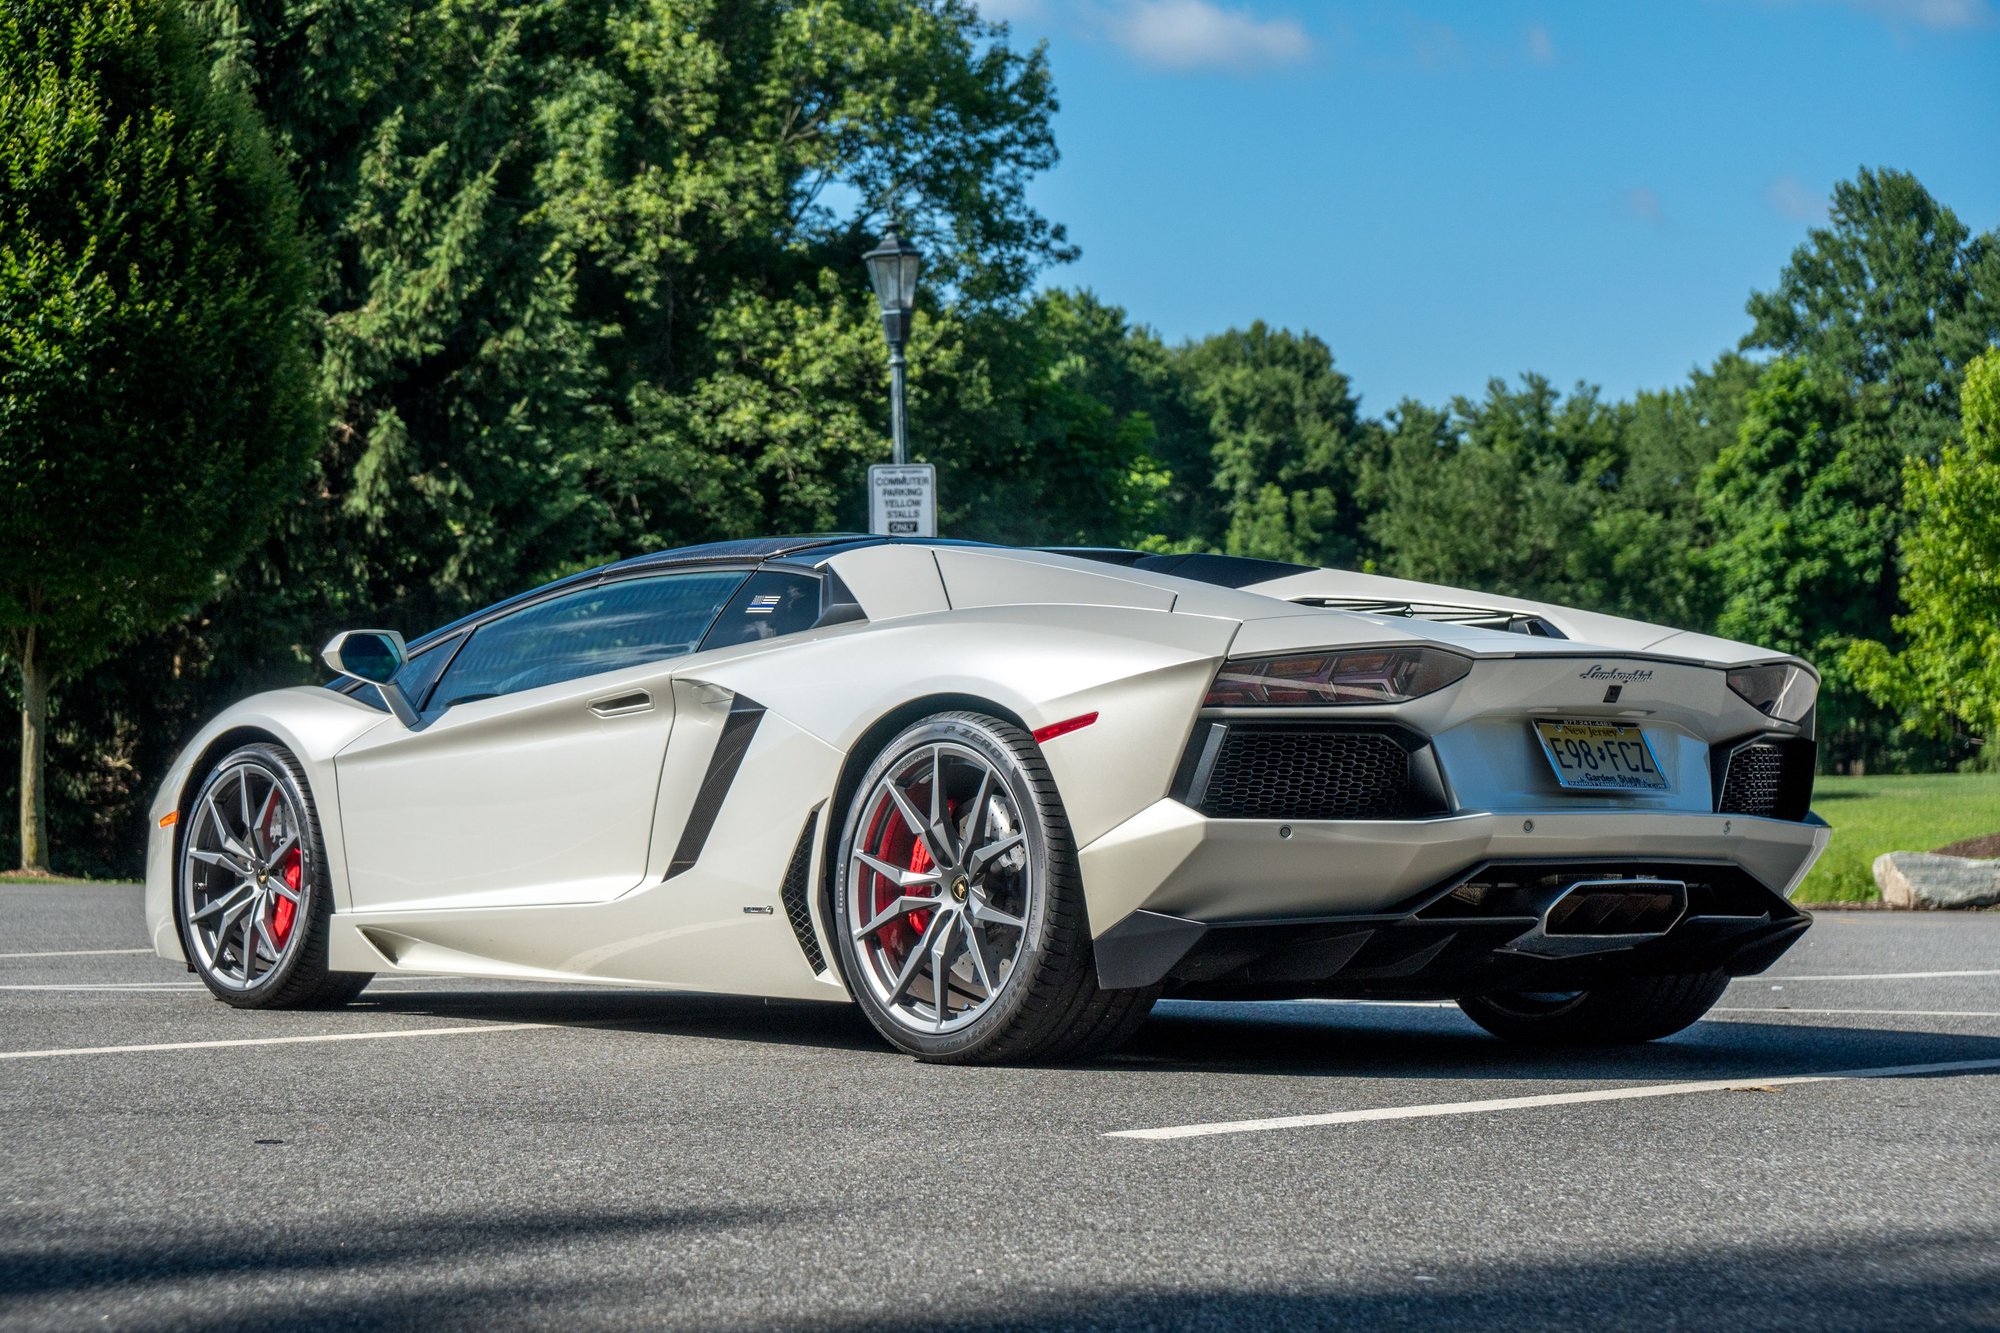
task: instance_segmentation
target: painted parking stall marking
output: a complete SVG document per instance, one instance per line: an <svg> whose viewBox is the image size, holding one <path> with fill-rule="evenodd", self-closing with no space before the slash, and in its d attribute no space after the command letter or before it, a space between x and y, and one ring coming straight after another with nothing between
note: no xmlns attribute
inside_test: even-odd
<svg viewBox="0 0 2000 1333"><path fill-rule="evenodd" d="M1360 1110L1128 1130L1110 1131L1104 1137L1146 1140L1169 1140L1303 1128L1466 1115L1544 1107L1644 1099L1724 1091L1864 1079L1877 1079L1970 1073L2000 1068L2000 1058L1835 1071L1806 1075L1773 1076L1747 1075L1730 1079L1653 1085L1424 1105L1375 1108Z"/></svg>
<svg viewBox="0 0 2000 1333"><path fill-rule="evenodd" d="M1774 984L1787 984L1795 982L1855 981L1878 980L1910 980L1976 977L2000 977L2000 969L1972 969L1963 970L1865 974L1831 974L1797 975L1767 974L1767 979Z"/></svg>
<svg viewBox="0 0 2000 1333"><path fill-rule="evenodd" d="M93 956L98 955L138 955L155 953L151 948L109 948L0 953L0 960Z"/></svg>
<svg viewBox="0 0 2000 1333"><path fill-rule="evenodd" d="M528 1022L311 1035L71 1048L0 1052L0 1061L89 1055L124 1054L374 1040L477 1035L546 1028L557 1025L546 1023Z"/></svg>

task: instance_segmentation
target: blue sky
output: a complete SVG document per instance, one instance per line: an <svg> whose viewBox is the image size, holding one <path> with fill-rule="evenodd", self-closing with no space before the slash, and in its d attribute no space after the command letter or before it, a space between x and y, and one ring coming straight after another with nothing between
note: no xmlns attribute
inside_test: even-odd
<svg viewBox="0 0 2000 1333"><path fill-rule="evenodd" d="M1909 169L1977 231L2000 225L2000 0L1658 0L1654 3L1299 4L1273 0L979 0L982 13L1011 23L1016 44L1046 38L1062 107L1055 126L1064 161L1033 187L1035 204L1067 227L1083 258L1050 271L1045 282L1090 288L1173 341L1261 319L1325 337L1372 415L1409 396L1435 402L1532 369L1565 386L1588 380L1614 396L1671 384L1741 338L1748 292L1768 285L1824 209L1831 186L1863 164Z"/></svg>

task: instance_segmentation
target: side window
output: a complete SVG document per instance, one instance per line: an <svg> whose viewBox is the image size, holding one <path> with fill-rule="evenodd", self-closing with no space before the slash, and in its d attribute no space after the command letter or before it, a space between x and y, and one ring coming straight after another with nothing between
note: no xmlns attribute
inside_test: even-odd
<svg viewBox="0 0 2000 1333"><path fill-rule="evenodd" d="M464 641L464 637L460 635L427 648L406 662L396 674L395 683L400 686L415 708L421 709L429 692Z"/></svg>
<svg viewBox="0 0 2000 1333"><path fill-rule="evenodd" d="M741 572L693 572L617 581L580 590L537 603L477 629L445 671L426 710L433 713L454 704L512 693L689 653L745 578Z"/></svg>
<svg viewBox="0 0 2000 1333"><path fill-rule="evenodd" d="M777 637L811 628L818 620L820 609L820 580L805 574L768 570L753 574L733 596L700 645L705 650Z"/></svg>

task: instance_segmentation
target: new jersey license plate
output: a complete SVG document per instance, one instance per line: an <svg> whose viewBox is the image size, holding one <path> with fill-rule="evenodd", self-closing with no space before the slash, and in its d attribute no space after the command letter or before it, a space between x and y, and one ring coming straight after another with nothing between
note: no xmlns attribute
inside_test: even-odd
<svg viewBox="0 0 2000 1333"><path fill-rule="evenodd" d="M1630 790L1667 790L1670 786L1639 726L1584 720L1536 720L1533 725L1561 785L1567 788Z"/></svg>

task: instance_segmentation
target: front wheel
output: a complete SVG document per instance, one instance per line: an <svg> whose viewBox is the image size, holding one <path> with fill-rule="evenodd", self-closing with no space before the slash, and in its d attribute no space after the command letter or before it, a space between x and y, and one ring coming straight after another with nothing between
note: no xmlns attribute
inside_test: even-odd
<svg viewBox="0 0 2000 1333"><path fill-rule="evenodd" d="M1630 978L1575 992L1509 992L1462 998L1457 1002L1467 1016L1494 1035L1517 1043L1546 1046L1606 1046L1644 1043L1679 1032L1700 1019L1723 994L1730 980L1726 973L1719 971Z"/></svg>
<svg viewBox="0 0 2000 1333"><path fill-rule="evenodd" d="M251 744L229 754L212 769L187 811L176 885L176 914L186 955L213 995L239 1008L296 1008L333 1006L355 998L371 979L371 974L333 972L327 968L330 903L321 833L304 777L290 753L272 744Z"/></svg>
<svg viewBox="0 0 2000 1333"><path fill-rule="evenodd" d="M1106 1051L1129 1035L1149 1012L1157 990L1099 990L1074 847L1052 778L1033 739L1010 723L973 713L953 712L928 717L897 736L866 771L847 814L835 886L835 934L850 988L877 1031L896 1046L930 1062L968 1063L1069 1058Z"/></svg>

